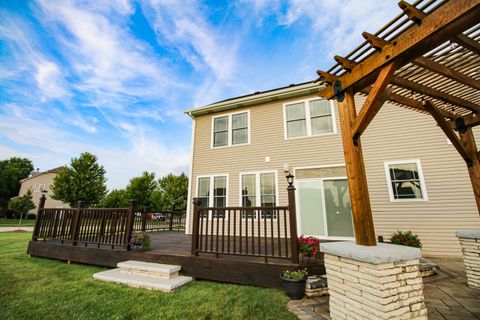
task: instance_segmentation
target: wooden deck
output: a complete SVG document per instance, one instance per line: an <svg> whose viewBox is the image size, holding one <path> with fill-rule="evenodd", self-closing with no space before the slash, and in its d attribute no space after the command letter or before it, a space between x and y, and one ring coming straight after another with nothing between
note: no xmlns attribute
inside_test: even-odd
<svg viewBox="0 0 480 320"><path fill-rule="evenodd" d="M198 256L190 255L191 245L191 236L179 231L163 231L150 233L152 237L152 250L146 252L115 250L110 248L79 244L75 246L70 244L63 244L59 241L54 240L40 241L30 241L28 251L29 255L68 261L110 267L115 267L118 262L129 260L136 260L159 263L180 265L182 269L181 273L198 279L202 279L267 287L282 287L279 275L283 270L293 270L301 267L285 259L269 258L267 262L261 257L227 255L202 253ZM306 266L311 274L324 274L325 270L322 261Z"/></svg>

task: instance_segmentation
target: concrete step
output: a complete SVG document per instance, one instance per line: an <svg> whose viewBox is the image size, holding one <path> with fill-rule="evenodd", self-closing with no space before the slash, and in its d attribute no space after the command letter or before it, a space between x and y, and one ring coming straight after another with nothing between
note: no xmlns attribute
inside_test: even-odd
<svg viewBox="0 0 480 320"><path fill-rule="evenodd" d="M193 280L191 277L181 276L177 276L173 278L167 279L162 279L155 277L148 276L144 275L122 272L120 268L117 268L93 274L94 279L101 280L101 281L118 283L126 285L133 287L141 288L145 288L151 290L157 290L165 292L171 292L185 284Z"/></svg>
<svg viewBox="0 0 480 320"><path fill-rule="evenodd" d="M117 264L117 266L121 272L140 275L149 276L161 279L170 279L178 276L181 268L180 266L171 265L145 262L130 260L128 261L121 262Z"/></svg>

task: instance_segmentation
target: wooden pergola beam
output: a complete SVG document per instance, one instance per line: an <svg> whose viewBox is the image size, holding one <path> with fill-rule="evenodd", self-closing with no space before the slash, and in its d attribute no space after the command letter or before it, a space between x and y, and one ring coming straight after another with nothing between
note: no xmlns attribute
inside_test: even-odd
<svg viewBox="0 0 480 320"><path fill-rule="evenodd" d="M417 93L435 98L452 104L460 107L469 109L475 112L480 112L480 105L475 104L471 102L452 95L448 94L436 89L411 81L401 78L397 76L393 76L392 83L400 87L413 91Z"/></svg>
<svg viewBox="0 0 480 320"><path fill-rule="evenodd" d="M453 41L470 51L477 54L478 55L480 55L480 44L467 36L463 34L459 35L455 36L457 37L452 38L452 42Z"/></svg>
<svg viewBox="0 0 480 320"><path fill-rule="evenodd" d="M471 87L475 89L480 90L480 81L473 78L465 75L455 70L438 63L432 60L428 59L424 57L419 57L411 62L423 68L452 79L467 86Z"/></svg>
<svg viewBox="0 0 480 320"><path fill-rule="evenodd" d="M433 105L429 100L423 103L426 110L431 114L445 134L452 143L454 147L455 147L462 157L467 163L472 163L472 156L465 147L456 134L449 124L445 119L439 109Z"/></svg>
<svg viewBox="0 0 480 320"><path fill-rule="evenodd" d="M422 18L420 25L413 25L402 33L390 44L383 47L381 52L376 52L352 68L350 72L343 74L339 79L340 84L343 91L349 88L356 92L369 85L375 80L375 76L382 67L394 60L399 60L399 67L417 57L422 55L438 46L447 39L451 38L478 23L478 18L480 15L480 0L463 0L461 1L450 1L444 4L434 11ZM318 95L327 99L331 99L336 95L332 86L328 86L320 91Z"/></svg>
<svg viewBox="0 0 480 320"><path fill-rule="evenodd" d="M392 92L393 88L391 87L387 89L387 87L396 69L396 63L391 63L381 70L373 86L358 115L352 124L351 133L354 140L354 144L356 144L356 139L363 133L380 109L384 102L388 99Z"/></svg>
<svg viewBox="0 0 480 320"><path fill-rule="evenodd" d="M462 117L464 118L464 125L468 127L474 127L480 125L480 116L476 114L472 114L470 115Z"/></svg>

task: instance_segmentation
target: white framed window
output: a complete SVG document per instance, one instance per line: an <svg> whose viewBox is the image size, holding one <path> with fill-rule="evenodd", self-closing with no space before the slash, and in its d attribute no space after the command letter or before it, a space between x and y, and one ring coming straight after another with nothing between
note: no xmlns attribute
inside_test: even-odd
<svg viewBox="0 0 480 320"><path fill-rule="evenodd" d="M201 203L200 204L201 207L224 207L228 206L228 199L227 195L228 183L228 174L214 174L216 175L202 176L197 176L197 198L199 198ZM209 218L217 218L217 213L212 214L212 210L209 213ZM218 215L224 218L224 213L219 211Z"/></svg>
<svg viewBox="0 0 480 320"><path fill-rule="evenodd" d="M333 102L323 99L310 99L284 104L283 108L284 114L284 131L285 139L290 139L311 136L315 136L336 133L335 115L333 107Z"/></svg>
<svg viewBox="0 0 480 320"><path fill-rule="evenodd" d="M273 207L278 205L278 177L276 171L261 171L259 172L250 172L240 173L240 205L243 207ZM267 210L261 210L261 218L266 217L268 219L272 217L276 220L276 214ZM253 213L249 213L249 217L257 218L257 212Z"/></svg>
<svg viewBox="0 0 480 320"><path fill-rule="evenodd" d="M399 161L389 161L384 163L387 180L387 184L390 198L390 201L395 202L418 201L427 201L428 199L427 192L420 160L401 160Z"/></svg>
<svg viewBox="0 0 480 320"><path fill-rule="evenodd" d="M34 192L41 192L45 190L45 184L41 184L37 183L34 186Z"/></svg>
<svg viewBox="0 0 480 320"><path fill-rule="evenodd" d="M249 144L250 142L250 113L248 109L247 111L243 111L234 113L220 115L212 117L212 148L216 148L240 145Z"/></svg>

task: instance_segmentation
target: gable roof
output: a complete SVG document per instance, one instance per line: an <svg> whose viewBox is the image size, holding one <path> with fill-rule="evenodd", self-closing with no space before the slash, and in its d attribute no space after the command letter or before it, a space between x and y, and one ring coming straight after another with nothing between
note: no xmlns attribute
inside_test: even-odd
<svg viewBox="0 0 480 320"><path fill-rule="evenodd" d="M23 182L42 175L50 173L58 173L62 171L65 167L64 166L60 166L43 172L38 172L36 171L32 172L30 176L24 179L20 180L21 184Z"/></svg>
<svg viewBox="0 0 480 320"><path fill-rule="evenodd" d="M204 106L185 110L186 114L193 118L197 116L240 108L247 107L269 102L312 94L318 93L324 87L312 81L304 82L305 83L294 84L261 92L257 92L220 101Z"/></svg>

